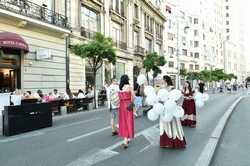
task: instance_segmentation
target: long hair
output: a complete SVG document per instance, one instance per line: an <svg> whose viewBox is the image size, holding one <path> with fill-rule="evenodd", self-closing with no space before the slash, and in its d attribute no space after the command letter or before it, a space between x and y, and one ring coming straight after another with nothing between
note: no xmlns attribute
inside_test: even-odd
<svg viewBox="0 0 250 166"><path fill-rule="evenodd" d="M170 77L166 75L165 76L164 74L163 79L167 84L169 86L173 86L173 83L171 77Z"/></svg>
<svg viewBox="0 0 250 166"><path fill-rule="evenodd" d="M128 75L125 74L121 76L120 81L119 89L122 90L124 86L124 85L129 84L129 79Z"/></svg>
<svg viewBox="0 0 250 166"><path fill-rule="evenodd" d="M192 84L188 81L185 82L189 85L187 86L189 87L185 87L185 91L186 89L187 88L189 91L189 93L193 93L191 85Z"/></svg>

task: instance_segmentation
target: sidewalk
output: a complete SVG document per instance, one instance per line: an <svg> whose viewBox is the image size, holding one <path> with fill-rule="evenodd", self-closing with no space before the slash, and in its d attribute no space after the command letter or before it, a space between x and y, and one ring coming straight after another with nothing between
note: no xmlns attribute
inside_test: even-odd
<svg viewBox="0 0 250 166"><path fill-rule="evenodd" d="M249 137L250 139L249 124L250 112L249 108L250 102L250 97L243 99L236 108L233 113L226 127L225 128L222 138L218 146L213 160L211 166L250 166L249 153L250 146Z"/></svg>

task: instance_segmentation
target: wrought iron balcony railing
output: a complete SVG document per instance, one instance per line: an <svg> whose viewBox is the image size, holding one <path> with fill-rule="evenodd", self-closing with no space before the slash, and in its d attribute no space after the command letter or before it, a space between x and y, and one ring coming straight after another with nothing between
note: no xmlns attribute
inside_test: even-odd
<svg viewBox="0 0 250 166"><path fill-rule="evenodd" d="M89 39L93 39L96 33L96 32L90 30L84 27L81 27L81 36L85 37Z"/></svg>
<svg viewBox="0 0 250 166"><path fill-rule="evenodd" d="M46 5L41 6L29 1L25 0L0 0L0 8L3 9L22 15L36 19L50 24L58 26L64 28L69 29L70 27L67 17L61 14L60 14L48 9Z"/></svg>
<svg viewBox="0 0 250 166"><path fill-rule="evenodd" d="M143 47L136 45L134 49L134 52L139 54L143 54L142 55L145 53L145 49Z"/></svg>
<svg viewBox="0 0 250 166"><path fill-rule="evenodd" d="M114 46L116 46L118 48L125 50L127 50L127 43L125 42L119 41L115 41L113 42Z"/></svg>

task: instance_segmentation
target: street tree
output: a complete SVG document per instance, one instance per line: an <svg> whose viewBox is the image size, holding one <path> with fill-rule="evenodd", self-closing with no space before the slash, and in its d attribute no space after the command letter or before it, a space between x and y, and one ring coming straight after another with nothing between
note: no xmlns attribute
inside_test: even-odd
<svg viewBox="0 0 250 166"><path fill-rule="evenodd" d="M250 77L249 75L246 79L246 82L250 82Z"/></svg>
<svg viewBox="0 0 250 166"><path fill-rule="evenodd" d="M149 84L149 80L148 73L152 71L153 73L153 83L154 85L154 80L157 76L157 75L161 73L161 71L160 67L165 65L166 64L166 60L165 60L164 56L162 56L158 55L155 51L154 53L150 53L146 55L145 59L143 61L143 66L146 70L147 76L147 80Z"/></svg>
<svg viewBox="0 0 250 166"><path fill-rule="evenodd" d="M106 60L114 65L116 62L116 54L114 46L113 48L113 43L111 38L107 37L100 33L96 33L93 39L93 40L90 41L86 43L77 44L73 46L72 51L74 54L84 59L86 59L87 63L89 64L91 69L93 73L94 87L94 106L96 109L96 77L98 69L100 69L102 67L104 60Z"/></svg>

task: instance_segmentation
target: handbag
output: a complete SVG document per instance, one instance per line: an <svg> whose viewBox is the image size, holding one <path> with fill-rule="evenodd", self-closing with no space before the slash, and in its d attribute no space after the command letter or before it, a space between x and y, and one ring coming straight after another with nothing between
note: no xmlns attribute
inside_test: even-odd
<svg viewBox="0 0 250 166"><path fill-rule="evenodd" d="M134 105L134 103L132 102L130 102L127 107L128 111L133 111Z"/></svg>

